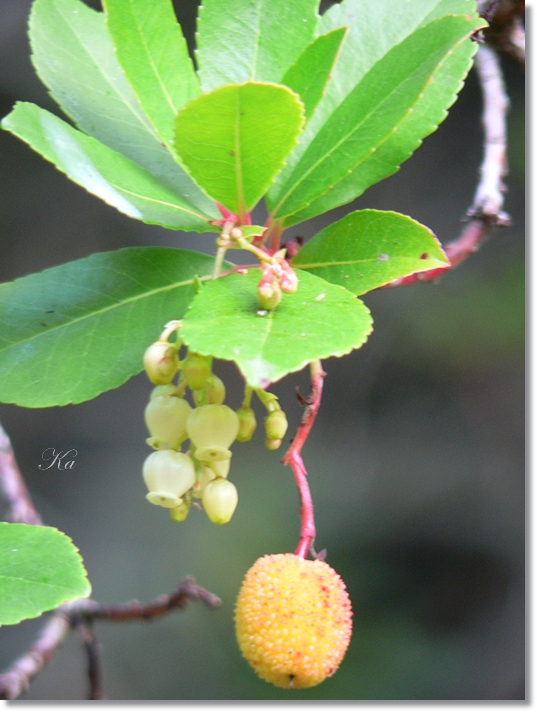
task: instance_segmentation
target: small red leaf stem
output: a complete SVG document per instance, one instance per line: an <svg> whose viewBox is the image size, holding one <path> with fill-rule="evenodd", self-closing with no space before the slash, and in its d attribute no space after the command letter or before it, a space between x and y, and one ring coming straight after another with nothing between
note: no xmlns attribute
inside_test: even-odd
<svg viewBox="0 0 537 712"><path fill-rule="evenodd" d="M315 361L310 364L311 378L311 395L305 400L306 407L300 424L290 447L282 460L283 464L287 465L292 469L300 496L301 527L300 538L295 553L299 557L306 558L308 551L311 551L316 534L313 504L307 478L307 472L301 456L301 451L307 439L316 417L320 404L325 373L320 361Z"/></svg>

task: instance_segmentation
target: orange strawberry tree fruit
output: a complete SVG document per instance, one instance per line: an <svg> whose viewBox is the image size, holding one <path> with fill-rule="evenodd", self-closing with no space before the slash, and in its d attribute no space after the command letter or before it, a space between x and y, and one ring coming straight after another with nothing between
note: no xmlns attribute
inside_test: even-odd
<svg viewBox="0 0 537 712"><path fill-rule="evenodd" d="M77 0L34 0L29 30L34 68L67 118L19 101L1 124L80 186L131 218L173 230L215 234L215 254L161 247L135 247L100 253L4 284L0 293L4 319L0 344L0 400L32 409L81 403L120 386L144 368L153 386L145 412L150 453L141 465L148 501L184 527L192 509L203 509L212 524L228 525L241 501L233 479L232 447L253 437L258 425L253 403L260 402L266 458L288 441L287 418L269 387L286 376L309 366L313 385L300 427L282 460L294 474L301 498L300 537L295 551L260 558L247 573L236 604L236 633L243 656L262 679L289 690L317 685L338 669L351 637L352 606L343 581L314 549L315 523L302 450L320 404L324 361L359 349L372 332L372 317L360 295L416 273L445 271L451 265L432 231L404 214L367 209L355 211L330 224L302 246L285 231L357 198L370 186L394 173L444 118L462 86L478 44L471 40L486 23L478 16L474 0L423 0L412 4L381 0L342 0L320 16L318 0L204 0L199 10L194 63L169 0L104 0L102 13ZM212 371L217 358L233 362L244 379L243 401L237 412L225 404L226 386ZM251 211L264 200L267 216L263 224L252 224ZM247 268L232 263L236 250L250 253ZM72 596L89 593L81 584Z"/></svg>

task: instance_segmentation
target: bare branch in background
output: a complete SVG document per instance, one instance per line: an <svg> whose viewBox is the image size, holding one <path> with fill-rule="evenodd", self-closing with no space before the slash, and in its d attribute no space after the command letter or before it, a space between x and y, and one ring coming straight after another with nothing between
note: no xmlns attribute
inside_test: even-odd
<svg viewBox="0 0 537 712"><path fill-rule="evenodd" d="M8 521L29 524L42 524L42 521L33 504L17 464L12 448L10 440L3 428L0 425L0 491L8 503L9 509L6 517Z"/></svg>
<svg viewBox="0 0 537 712"><path fill-rule="evenodd" d="M105 700L104 689L102 679L101 650L91 623L80 618L74 621L74 625L82 640L86 651L87 659L87 668L90 690L88 697L89 700Z"/></svg>
<svg viewBox="0 0 537 712"><path fill-rule="evenodd" d="M17 699L23 692L27 691L31 681L53 658L67 638L71 629L71 623L67 614L62 609L58 609L45 625L30 650L13 663L9 670L0 675L0 699L7 700Z"/></svg>
<svg viewBox="0 0 537 712"><path fill-rule="evenodd" d="M175 591L146 603L135 601L118 605L100 604L93 600L79 599L59 607L47 621L31 648L10 666L7 671L0 675L0 700L14 700L27 690L32 679L42 671L62 646L72 629L76 628L81 635L87 654L90 691L89 700L105 700L102 684L100 657L100 647L92 627L94 620L124 621L129 620L146 620L164 615L175 609L184 609L191 600L199 600L212 609L219 606L221 602L219 598L197 585L193 578L187 577ZM8 503L8 519L13 522L41 525L42 521L33 504L16 462L9 438L0 425L0 491Z"/></svg>
<svg viewBox="0 0 537 712"><path fill-rule="evenodd" d="M90 684L90 699L105 699L102 687L100 668L100 649L92 627L93 620L119 621L134 620L147 620L164 615L177 608L184 609L191 600L199 600L212 609L219 606L221 602L219 598L197 585L192 577L187 577L175 591L146 603L135 601L118 605L100 604L92 600L80 599L58 608L42 630L36 641L30 650L13 663L9 670L0 675L0 699L14 700L27 690L31 681L53 658L67 638L71 630L75 627L81 633L88 657L88 672Z"/></svg>
<svg viewBox="0 0 537 712"><path fill-rule="evenodd" d="M525 29L522 19L525 12L525 4L523 0L501 0L485 1L481 0L478 4L479 13L488 21L490 26L486 31L486 38L488 43L497 50L512 57L525 67Z"/></svg>
<svg viewBox="0 0 537 712"><path fill-rule="evenodd" d="M477 52L475 65L478 73L483 93L484 104L483 115L484 139L484 158L480 170L481 176L472 205L467 213L469 217L481 217L500 225L509 224L509 218L506 213L502 212L505 187L503 179L507 173L507 133L506 116L509 106L509 100L506 94L499 60L493 49L482 45Z"/></svg>

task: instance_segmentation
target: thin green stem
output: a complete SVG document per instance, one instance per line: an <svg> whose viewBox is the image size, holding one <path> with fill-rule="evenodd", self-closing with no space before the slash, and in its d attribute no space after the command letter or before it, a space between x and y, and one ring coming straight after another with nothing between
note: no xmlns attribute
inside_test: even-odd
<svg viewBox="0 0 537 712"><path fill-rule="evenodd" d="M221 246L223 247L218 247L217 251L212 275L212 279L217 279L220 275L225 256L228 248Z"/></svg>

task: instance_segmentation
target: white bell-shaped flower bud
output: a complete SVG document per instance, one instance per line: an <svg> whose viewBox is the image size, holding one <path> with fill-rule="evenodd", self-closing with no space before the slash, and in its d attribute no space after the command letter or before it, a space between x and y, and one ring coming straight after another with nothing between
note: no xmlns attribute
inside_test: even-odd
<svg viewBox="0 0 537 712"><path fill-rule="evenodd" d="M227 478L229 472L231 460L227 460L219 461L208 463L202 463L201 468L197 476L197 480L192 490L193 496L200 499L207 484L218 477Z"/></svg>
<svg viewBox="0 0 537 712"><path fill-rule="evenodd" d="M229 522L234 512L238 502L238 493L234 484L228 480L219 477L208 483L203 492L202 499L203 506L209 518L213 523L222 525Z"/></svg>
<svg viewBox="0 0 537 712"><path fill-rule="evenodd" d="M151 435L152 446L161 449L177 449L186 438L186 423L192 408L186 400L170 395L157 395L150 400L145 409L144 415L146 424Z"/></svg>
<svg viewBox="0 0 537 712"><path fill-rule="evenodd" d="M167 395L171 396L175 395L177 390L177 386L173 384L169 384L165 385L157 386L151 390L149 398L151 400L159 396Z"/></svg>
<svg viewBox="0 0 537 712"><path fill-rule="evenodd" d="M239 419L235 412L229 406L212 404L193 409L187 420L187 431L189 436L196 448L195 457L202 462L215 462L229 459L231 455L229 448L236 438L239 430Z"/></svg>
<svg viewBox="0 0 537 712"><path fill-rule="evenodd" d="M194 463L188 455L172 450L159 450L148 456L143 467L143 477L149 491L147 498L152 504L171 509L179 506L182 502L183 495L190 490L196 481Z"/></svg>
<svg viewBox="0 0 537 712"><path fill-rule="evenodd" d="M170 383L179 369L179 361L176 347L164 341L157 341L146 349L143 359L145 370L151 382L157 385L164 385Z"/></svg>

